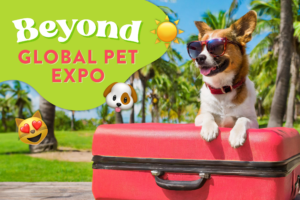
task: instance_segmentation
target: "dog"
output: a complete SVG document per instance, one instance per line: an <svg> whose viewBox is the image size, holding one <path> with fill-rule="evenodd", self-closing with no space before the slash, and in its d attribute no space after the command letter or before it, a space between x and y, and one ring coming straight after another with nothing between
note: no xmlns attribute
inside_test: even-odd
<svg viewBox="0 0 300 200"><path fill-rule="evenodd" d="M117 112L119 112L122 110L126 110L130 109L133 105L133 104L137 102L138 99L137 96L135 89L130 85L124 83L120 83L114 82L106 88L103 95L106 97L106 102L109 107L115 108L116 113Z"/></svg>
<svg viewBox="0 0 300 200"><path fill-rule="evenodd" d="M247 129L252 128L258 128L257 118L255 108L256 94L254 84L247 76L249 69L248 58L246 54L246 43L251 40L251 36L256 27L257 19L257 15L255 11L250 11L232 24L229 28L216 30L211 29L205 22L196 21L195 24L199 32L198 41L189 43L188 46L189 55L193 58L203 77L204 84L201 89L200 93L201 107L195 119L195 126L202 126L200 133L201 137L207 141L213 141L218 135L219 131L218 127L227 127L232 128L230 132L229 142L232 147L236 148L243 145L247 136Z"/></svg>

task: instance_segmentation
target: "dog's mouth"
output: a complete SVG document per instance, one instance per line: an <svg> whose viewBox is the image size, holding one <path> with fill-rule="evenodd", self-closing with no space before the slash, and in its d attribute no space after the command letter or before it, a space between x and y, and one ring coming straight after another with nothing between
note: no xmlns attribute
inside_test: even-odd
<svg viewBox="0 0 300 200"><path fill-rule="evenodd" d="M201 66L200 69L200 73L205 76L212 76L224 71L228 66L229 64L229 59L227 59L225 60L217 66Z"/></svg>
<svg viewBox="0 0 300 200"><path fill-rule="evenodd" d="M116 112L120 112L121 110L121 108L120 107L116 107L115 110Z"/></svg>
<svg viewBox="0 0 300 200"><path fill-rule="evenodd" d="M32 142L36 142L40 140L41 136L41 132L40 134L36 136L31 138L27 138L28 140Z"/></svg>

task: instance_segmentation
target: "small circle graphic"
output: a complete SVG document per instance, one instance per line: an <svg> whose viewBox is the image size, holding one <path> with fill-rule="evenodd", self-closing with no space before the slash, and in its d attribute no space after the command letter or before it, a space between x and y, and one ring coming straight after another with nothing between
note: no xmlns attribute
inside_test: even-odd
<svg viewBox="0 0 300 200"><path fill-rule="evenodd" d="M157 29L157 34L160 40L161 40L165 42L170 42L174 40L176 38L177 34L177 28L174 23L168 22L164 22L160 24Z"/></svg>

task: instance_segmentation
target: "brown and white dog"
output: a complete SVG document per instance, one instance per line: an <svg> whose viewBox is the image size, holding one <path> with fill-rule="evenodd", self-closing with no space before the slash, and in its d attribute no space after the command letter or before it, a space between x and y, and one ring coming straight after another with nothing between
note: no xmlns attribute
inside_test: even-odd
<svg viewBox="0 0 300 200"><path fill-rule="evenodd" d="M250 11L230 26L229 28L217 30L212 30L206 23L198 21L195 24L199 31L199 41L205 41L217 38L224 38L229 41L225 47L223 54L217 57L208 52L207 45L204 44L200 54L195 59L195 63L200 69L205 83L201 89L201 108L195 120L195 126L202 126L200 134L205 141L210 141L214 139L218 136L218 127L229 127L233 129L230 132L229 142L232 147L236 148L243 145L246 139L247 133L247 129L252 128L258 128L257 118L255 110L256 93L253 82L247 77L249 69L248 59L246 53L246 43L250 41L252 33L256 27L257 19L257 15L255 11ZM215 49L209 49L211 52Z"/></svg>

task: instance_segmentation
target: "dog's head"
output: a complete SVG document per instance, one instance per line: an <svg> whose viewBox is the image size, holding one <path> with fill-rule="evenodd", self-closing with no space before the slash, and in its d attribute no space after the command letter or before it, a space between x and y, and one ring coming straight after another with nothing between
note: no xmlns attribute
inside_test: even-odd
<svg viewBox="0 0 300 200"><path fill-rule="evenodd" d="M199 31L198 37L199 41L203 41L210 40L216 38L226 38L234 43L227 43L226 47L225 52L222 56L214 56L208 52L206 45L204 47L201 53L197 57L195 61L196 65L200 68L201 73L206 77L216 76L217 75L232 72L232 74L236 73L242 65L243 60L246 56L245 51L246 43L250 41L252 33L256 27L257 19L257 15L255 11L249 11L249 12L232 24L229 28L223 29L214 30L207 25L206 23L198 21L194 22L196 26Z"/></svg>
<svg viewBox="0 0 300 200"><path fill-rule="evenodd" d="M119 83L115 82L108 86L104 92L104 97L106 97L106 101L107 105L115 109L116 112L120 112L122 110L127 110L131 108L134 105L132 104L137 102L137 96L136 92L132 86L124 83Z"/></svg>

